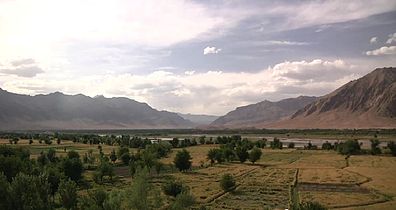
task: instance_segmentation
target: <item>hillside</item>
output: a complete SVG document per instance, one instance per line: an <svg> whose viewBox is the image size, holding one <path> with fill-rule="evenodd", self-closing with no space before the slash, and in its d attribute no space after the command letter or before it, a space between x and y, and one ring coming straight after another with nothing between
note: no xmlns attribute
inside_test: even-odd
<svg viewBox="0 0 396 210"><path fill-rule="evenodd" d="M235 110L230 112L214 121L210 126L223 128L246 127L254 127L258 125L272 123L280 120L291 115L308 104L316 100L316 97L301 96L296 98L290 98L275 102L268 101L266 100L258 103L236 108Z"/></svg>
<svg viewBox="0 0 396 210"><path fill-rule="evenodd" d="M299 110L289 119L269 125L263 125L263 127L274 128L396 128L396 68L379 68L361 78L348 83L329 94L322 97L316 101Z"/></svg>
<svg viewBox="0 0 396 210"><path fill-rule="evenodd" d="M178 113L179 116L183 117L183 118L192 122L197 125L208 125L214 121L218 118L220 117L218 116L210 115L206 115L190 114L186 114Z"/></svg>
<svg viewBox="0 0 396 210"><path fill-rule="evenodd" d="M11 93L0 89L0 129L4 130L27 129L31 130L34 129L125 129L148 128L187 128L192 126L191 122L184 119L175 113L155 110L145 103L141 103L127 98L107 98L100 96L93 98L79 94L77 95L67 95L57 92L46 95L42 95L30 96Z"/></svg>

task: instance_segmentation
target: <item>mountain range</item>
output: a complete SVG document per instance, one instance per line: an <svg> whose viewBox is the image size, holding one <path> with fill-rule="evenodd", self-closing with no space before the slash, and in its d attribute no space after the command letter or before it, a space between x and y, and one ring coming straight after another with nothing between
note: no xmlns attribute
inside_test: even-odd
<svg viewBox="0 0 396 210"><path fill-rule="evenodd" d="M57 92L46 95L38 95L34 96L15 94L0 89L0 129L5 130L59 129L140 129L163 128L191 128L194 124L175 113L164 111L159 111L151 107L145 103L141 103L130 99L121 97L113 98L106 98L102 96L98 96L93 98L80 94L76 95L67 95Z"/></svg>
<svg viewBox="0 0 396 210"><path fill-rule="evenodd" d="M349 82L331 93L321 97L319 99L299 110L288 119L277 122L270 125L262 125L263 127L274 128L396 128L396 68L379 68L359 79Z"/></svg>
<svg viewBox="0 0 396 210"><path fill-rule="evenodd" d="M45 95L30 96L12 93L0 89L0 130L66 129L147 129L170 128L192 128L197 126L204 128L280 128L396 128L396 68L378 68L365 76L346 84L334 91L321 97L305 96L285 99L277 102L265 101L237 108L223 116L197 115L176 113L165 111L158 111L147 104L123 97L107 98L101 96L91 97L80 94L76 95L68 95L58 92Z"/></svg>
<svg viewBox="0 0 396 210"><path fill-rule="evenodd" d="M304 107L317 99L316 97L301 96L296 98L290 98L282 100L277 102L273 102L266 100L258 103L236 108L236 109L219 118L210 124L210 126L220 128L234 128L251 127L255 127L263 124L267 124L278 121L289 116L293 114L298 110Z"/></svg>

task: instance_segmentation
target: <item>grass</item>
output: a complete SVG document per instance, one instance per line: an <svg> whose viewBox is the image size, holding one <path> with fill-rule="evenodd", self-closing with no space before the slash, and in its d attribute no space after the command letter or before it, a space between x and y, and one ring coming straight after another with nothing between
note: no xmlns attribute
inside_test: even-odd
<svg viewBox="0 0 396 210"><path fill-rule="evenodd" d="M176 170L168 170L159 176L154 175L153 183L156 189L160 189L161 185L171 176L185 184L190 190L198 202L197 206L202 205L215 209L249 209L278 208L282 209L289 208L290 201L317 201L329 207L345 207L345 209L394 209L396 197L396 157L363 155L359 156L351 156L349 160L349 167L346 167L345 157L332 151L287 149L279 150L263 149L263 157L254 164L247 162L242 164L236 162L210 165L206 157L209 150L219 145L199 145L186 148L192 157L193 171L185 173L181 173ZM58 145L55 140L51 145L39 144L36 139L33 144L29 145L28 140L20 140L17 145L30 148L32 158L37 157L42 151L46 151L50 148L54 148L59 156L65 156L67 151L75 150L82 156L91 149L96 156L99 152L97 145L93 145L63 141ZM126 188L131 181L127 166L117 166L114 172L124 178L116 177L114 182L98 185L92 182L92 171L86 171L83 177L94 187L102 187L109 190ZM231 174L236 178L237 187L234 192L226 193L220 188L219 180L226 172ZM295 175L298 169L297 184L310 183L320 186L329 186L328 191L319 190L312 188L297 189L292 192L290 187L294 184ZM164 164L171 165L176 154L180 149L174 149L167 158L160 159ZM119 146L112 146L102 145L103 152L108 155L113 149L117 150ZM355 187L350 192L342 191L351 185ZM0 140L0 144L9 144L8 140ZM371 204L377 202L385 202L383 203Z"/></svg>
<svg viewBox="0 0 396 210"><path fill-rule="evenodd" d="M384 201L384 197L380 195L373 193L368 193L346 192L309 192L305 191L299 193L300 199L306 202L311 201L315 201L320 203L330 208L354 206L365 205L374 203Z"/></svg>
<svg viewBox="0 0 396 210"><path fill-rule="evenodd" d="M298 179L300 183L308 183L331 184L355 184L363 182L367 180L368 179L358 174L347 171L342 169L332 168L304 168L299 171L299 175Z"/></svg>

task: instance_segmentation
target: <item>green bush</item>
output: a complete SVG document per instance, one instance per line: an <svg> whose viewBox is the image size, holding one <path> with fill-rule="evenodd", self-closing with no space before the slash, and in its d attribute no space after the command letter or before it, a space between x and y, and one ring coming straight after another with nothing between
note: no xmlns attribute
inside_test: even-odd
<svg viewBox="0 0 396 210"><path fill-rule="evenodd" d="M169 196L171 196L175 197L180 194L183 190L183 185L179 182L172 180L164 184L162 188L164 193Z"/></svg>
<svg viewBox="0 0 396 210"><path fill-rule="evenodd" d="M236 183L233 176L230 174L224 174L221 179L220 181L220 185L223 190L227 192L234 190L234 189L236 185Z"/></svg>

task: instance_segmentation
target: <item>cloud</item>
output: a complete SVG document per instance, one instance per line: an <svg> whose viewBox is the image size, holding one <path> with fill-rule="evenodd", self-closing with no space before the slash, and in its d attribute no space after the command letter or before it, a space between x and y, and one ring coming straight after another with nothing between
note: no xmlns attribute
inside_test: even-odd
<svg viewBox="0 0 396 210"><path fill-rule="evenodd" d="M396 6L396 1L383 0L373 1L368 0L354 1L333 0L331 1L303 1L293 4L284 4L274 5L270 11L266 14L276 15L287 19L279 25L283 30L287 30L300 28L321 25L328 25L334 23L338 23L365 18L377 14L393 11Z"/></svg>
<svg viewBox="0 0 396 210"><path fill-rule="evenodd" d="M353 67L342 60L327 61L320 59L309 61L297 61L291 62L287 61L276 65L271 69L273 77L280 79L304 81L314 82L329 81L336 80L346 75L352 74Z"/></svg>
<svg viewBox="0 0 396 210"><path fill-rule="evenodd" d="M381 48L370 51L368 51L367 50L366 55L371 56L388 55L396 54L396 46L388 46L390 47L385 46L383 47L381 47Z"/></svg>
<svg viewBox="0 0 396 210"><path fill-rule="evenodd" d="M328 24L326 24L319 26L315 31L316 33L321 32L332 27L332 26Z"/></svg>
<svg viewBox="0 0 396 210"><path fill-rule="evenodd" d="M34 59L29 58L27 59L22 59L10 61L8 65L4 65L0 67L0 73L2 74L11 75L15 75L21 77L32 77L36 76L36 75L44 72L42 68L40 68Z"/></svg>
<svg viewBox="0 0 396 210"><path fill-rule="evenodd" d="M61 79L57 80L43 76L26 79L22 78L17 80L12 79L8 76L0 76L0 83L4 89L13 92L32 94L60 91L70 94L82 93L90 96L103 95L108 97L117 96L123 96L147 103L156 108L188 113L224 114L238 106L254 103L267 99L272 100L278 100L289 97L295 97L301 95L323 95L337 88L346 82L359 76L363 68L357 68L343 60L334 60L317 59L309 61L286 61L254 73L241 72L237 73L218 71L197 72L189 71L178 74L166 71L157 71L143 75L127 74L114 74L82 76Z"/></svg>
<svg viewBox="0 0 396 210"><path fill-rule="evenodd" d="M33 77L40 73L41 73L45 72L40 68L36 66L22 66L24 67L20 67L12 69L0 69L0 72L4 74L9 74L16 75L20 77Z"/></svg>
<svg viewBox="0 0 396 210"><path fill-rule="evenodd" d="M204 55L211 54L218 54L222 49L214 47L207 46L209 47L204 48L203 53Z"/></svg>
<svg viewBox="0 0 396 210"><path fill-rule="evenodd" d="M184 73L187 75L192 75L196 72L194 71L185 71Z"/></svg>
<svg viewBox="0 0 396 210"><path fill-rule="evenodd" d="M394 34L391 34L387 37L389 37L387 41L385 42L388 44L392 44L390 43L396 42L396 33L392 33Z"/></svg>
<svg viewBox="0 0 396 210"><path fill-rule="evenodd" d="M370 40L370 44L373 44L377 42L377 37L372 37Z"/></svg>
<svg viewBox="0 0 396 210"><path fill-rule="evenodd" d="M10 63L14 66L18 66L22 65L33 64L35 63L34 59L30 58L26 59L22 59L13 61Z"/></svg>
<svg viewBox="0 0 396 210"><path fill-rule="evenodd" d="M268 44L273 45L289 46L297 46L307 45L311 44L307 42L303 42L287 41L271 40L272 41L267 41Z"/></svg>

